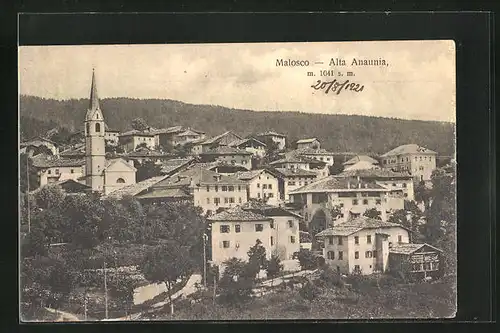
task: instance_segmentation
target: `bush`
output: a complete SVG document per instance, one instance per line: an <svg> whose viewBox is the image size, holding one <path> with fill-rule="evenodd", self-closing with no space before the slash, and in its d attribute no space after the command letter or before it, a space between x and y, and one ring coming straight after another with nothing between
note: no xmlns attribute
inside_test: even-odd
<svg viewBox="0 0 500 333"><path fill-rule="evenodd" d="M301 297L310 301L314 300L318 295L319 297L320 292L319 288L314 285L311 281L307 281L302 287L299 292L299 293Z"/></svg>
<svg viewBox="0 0 500 333"><path fill-rule="evenodd" d="M300 249L297 256L302 270L312 270L318 268L318 256L314 255L310 250L304 249Z"/></svg>
<svg viewBox="0 0 500 333"><path fill-rule="evenodd" d="M324 286L331 288L342 288L344 287L344 283L342 279L340 274L332 269L328 266L324 266L321 270L320 275L318 281L324 282Z"/></svg>

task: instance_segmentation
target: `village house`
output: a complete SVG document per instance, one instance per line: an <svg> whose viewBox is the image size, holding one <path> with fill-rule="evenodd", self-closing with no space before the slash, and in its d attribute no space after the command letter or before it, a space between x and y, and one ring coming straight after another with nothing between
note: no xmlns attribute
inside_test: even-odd
<svg viewBox="0 0 500 333"><path fill-rule="evenodd" d="M256 136L260 141L265 142L268 140L272 141L272 142L276 143L277 147L280 151L284 150L286 146L286 136L282 134L271 131L261 133Z"/></svg>
<svg viewBox="0 0 500 333"><path fill-rule="evenodd" d="M396 172L386 169L372 168L374 169L368 169L348 170L334 176L340 178L355 178L359 177L364 180L377 182L376 183L394 191L401 191L405 200L414 200L414 186L413 177L406 172Z"/></svg>
<svg viewBox="0 0 500 333"><path fill-rule="evenodd" d="M334 164L334 155L333 153L321 148L316 149L308 147L304 148L298 149L295 150L290 153L300 156L302 156L309 159L314 159L318 161L323 162L328 166L333 166Z"/></svg>
<svg viewBox="0 0 500 333"><path fill-rule="evenodd" d="M329 176L329 170L328 166L326 162L315 159L313 159L295 154L285 154L285 157L275 161L271 162L270 165L275 168L284 169L294 170L299 169L314 172L317 176L318 179L323 178Z"/></svg>
<svg viewBox="0 0 500 333"><path fill-rule="evenodd" d="M25 153L31 157L40 153L49 153L55 156L59 155L59 149L58 144L46 138L41 137L37 137L28 141L20 143L20 153Z"/></svg>
<svg viewBox="0 0 500 333"><path fill-rule="evenodd" d="M145 200L158 203L175 200L191 200L195 206L202 208L204 213L211 215L221 208L230 208L247 201L247 185L245 181L240 180L233 176L225 176L198 166L194 164L192 167L169 177L166 177L155 182L135 195L138 200Z"/></svg>
<svg viewBox="0 0 500 333"><path fill-rule="evenodd" d="M315 149L320 149L320 143L318 139L314 138L308 138L306 139L301 139L296 142L297 148L298 149L310 148Z"/></svg>
<svg viewBox="0 0 500 333"><path fill-rule="evenodd" d="M121 154L119 156L128 161L133 161L136 163L141 164L147 161L158 163L158 164L169 160L175 156L173 154L162 152L164 151L153 150L149 148L143 147L138 148L138 149Z"/></svg>
<svg viewBox="0 0 500 333"><path fill-rule="evenodd" d="M77 144L75 144L65 148L65 149L60 151L59 155L61 158L70 159L81 159L85 158L85 143Z"/></svg>
<svg viewBox="0 0 500 333"><path fill-rule="evenodd" d="M38 179L40 187L42 187L48 184L64 180L70 179L81 182L84 180L82 178L85 174L85 159L65 159L50 155L40 154L32 158L33 167L37 170Z"/></svg>
<svg viewBox="0 0 500 333"><path fill-rule="evenodd" d="M300 250L299 235L299 223L300 217L281 208L277 207L245 204L245 205L232 208L211 216L207 219L211 222L212 263L220 266L225 261L232 258L237 258L248 262L248 251L259 239L266 251L266 258L269 259L272 255L276 255L282 260L287 260L292 259L294 253Z"/></svg>
<svg viewBox="0 0 500 333"><path fill-rule="evenodd" d="M436 168L436 163L437 153L429 149L413 144L407 144L395 148L381 156L382 167L397 172L407 172L419 181L429 181L432 173Z"/></svg>
<svg viewBox="0 0 500 333"><path fill-rule="evenodd" d="M252 163L251 161L252 157L252 153L244 150L240 150L232 147L226 146L220 146L200 154L200 158L205 162L211 162L215 161L224 162L228 164L242 166L248 170L252 169Z"/></svg>
<svg viewBox="0 0 500 333"><path fill-rule="evenodd" d="M270 241L271 254L277 255L282 260L288 260L292 259L295 252L299 251L301 247L299 225L302 220L302 216L294 213L282 207L274 206L253 200L246 203L240 207L244 210L251 211L270 218L273 220L270 225L271 236Z"/></svg>
<svg viewBox="0 0 500 333"><path fill-rule="evenodd" d="M379 162L375 159L369 156L365 155L356 155L347 161L343 163L344 169L346 171L350 170L369 169L375 168L379 167Z"/></svg>
<svg viewBox="0 0 500 333"><path fill-rule="evenodd" d="M367 275L376 272L384 272L388 271L388 266L391 246L395 244L405 244L409 243L409 231L399 224L391 223L365 217L358 217L344 222L322 231L315 236L323 241L323 254L326 263L330 265L338 272L342 274L349 274L355 272Z"/></svg>
<svg viewBox="0 0 500 333"><path fill-rule="evenodd" d="M119 143L125 152L134 151L139 145L144 144L147 148L151 149L155 149L156 145L155 135L153 131L146 130L144 131L139 131L134 129L123 133L120 133L118 137Z"/></svg>
<svg viewBox="0 0 500 333"><path fill-rule="evenodd" d="M215 148L222 146L228 146L232 143L238 140L242 140L243 138L236 134L231 131L228 131L221 134L211 138L198 142L194 143L191 152L195 155L199 155Z"/></svg>
<svg viewBox="0 0 500 333"><path fill-rule="evenodd" d="M387 220L388 214L391 211L404 208L404 199L399 190L395 191L378 184L374 181L368 181L359 177L355 178L346 178L332 176L319 180L290 192L290 201L294 203L302 205L302 215L308 225L313 219L324 229L331 223L340 223L349 219L359 217L364 214L367 210L374 208L380 213L380 216L383 221ZM336 207L340 208L340 214L335 221L331 214L331 210Z"/></svg>
<svg viewBox="0 0 500 333"><path fill-rule="evenodd" d="M120 132L121 131L108 128L106 124L105 135L105 140L106 144L114 146L117 146L119 143L119 136Z"/></svg>
<svg viewBox="0 0 500 333"><path fill-rule="evenodd" d="M154 131L155 137L155 141L157 146L162 146L166 147L171 146L184 145L190 143L196 142L200 140L204 140L206 136L204 132L187 127L179 126L175 126L164 129L159 129Z"/></svg>
<svg viewBox="0 0 500 333"><path fill-rule="evenodd" d="M238 172L235 176L239 179L244 181L248 183L247 190L247 196L248 200L253 199L261 200L265 201L268 205L277 205L280 200L278 178L266 169L260 169L258 170L254 170L243 172Z"/></svg>
<svg viewBox="0 0 500 333"><path fill-rule="evenodd" d="M237 140L229 144L230 147L232 147L236 148L240 150L244 150L253 154L254 156L262 158L266 153L266 145L262 142L254 138L247 138L245 139Z"/></svg>
<svg viewBox="0 0 500 333"><path fill-rule="evenodd" d="M436 278L440 277L442 274L441 264L442 258L442 250L428 244L400 243L392 243L389 247L389 256L388 271L398 273L400 272L413 279L425 279L429 277Z"/></svg>
<svg viewBox="0 0 500 333"><path fill-rule="evenodd" d="M317 174L314 172L302 169L275 168L279 179L279 183L278 181L280 196L280 200L287 202L289 201L289 196L290 192L302 187L311 183L317 179Z"/></svg>
<svg viewBox="0 0 500 333"><path fill-rule="evenodd" d="M90 187L86 185L72 179L64 179L66 180L62 180L48 183L45 185L33 191L31 191L31 194L34 194L41 190L43 187L50 186L48 187L54 186L58 186L62 191L63 192L68 195L81 195L89 192L91 189Z"/></svg>

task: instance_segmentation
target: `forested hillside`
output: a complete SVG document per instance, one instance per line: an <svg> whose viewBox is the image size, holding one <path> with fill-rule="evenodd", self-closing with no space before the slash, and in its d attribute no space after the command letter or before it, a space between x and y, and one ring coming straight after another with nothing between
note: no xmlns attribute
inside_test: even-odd
<svg viewBox="0 0 500 333"><path fill-rule="evenodd" d="M100 103L108 126L114 129L123 130L131 129L131 120L140 116L151 126L158 128L177 125L189 126L206 132L210 137L231 129L242 136L270 130L286 134L291 141L301 138L316 137L321 141L322 147L334 151L341 151L382 153L402 144L415 143L436 151L442 155L452 155L454 151L454 124L440 122L408 120L360 116L310 114L295 112L257 112L210 105L194 105L171 100L118 98L102 99ZM88 104L88 99L59 101L30 96L20 96L21 134L26 138L44 133L55 125L72 131L83 129L83 121Z"/></svg>

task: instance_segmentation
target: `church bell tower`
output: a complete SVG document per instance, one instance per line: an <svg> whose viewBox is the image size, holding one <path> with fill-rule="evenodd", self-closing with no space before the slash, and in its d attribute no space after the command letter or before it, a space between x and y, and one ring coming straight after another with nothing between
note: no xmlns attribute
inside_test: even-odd
<svg viewBox="0 0 500 333"><path fill-rule="evenodd" d="M104 188L104 181L105 155L105 127L104 118L100 108L94 71L93 69L91 87L89 108L87 111L85 119L85 168L86 184L91 187L92 191L103 192Z"/></svg>

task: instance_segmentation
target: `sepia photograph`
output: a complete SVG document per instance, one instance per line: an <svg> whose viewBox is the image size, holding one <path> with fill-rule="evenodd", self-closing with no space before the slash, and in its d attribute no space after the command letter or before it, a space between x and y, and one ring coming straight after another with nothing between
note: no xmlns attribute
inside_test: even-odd
<svg viewBox="0 0 500 333"><path fill-rule="evenodd" d="M345 320L454 318L457 311L456 174L456 52L453 40L385 41L108 45L22 46L18 48L19 111L19 314L22 322L301 320L305 319Z"/></svg>

